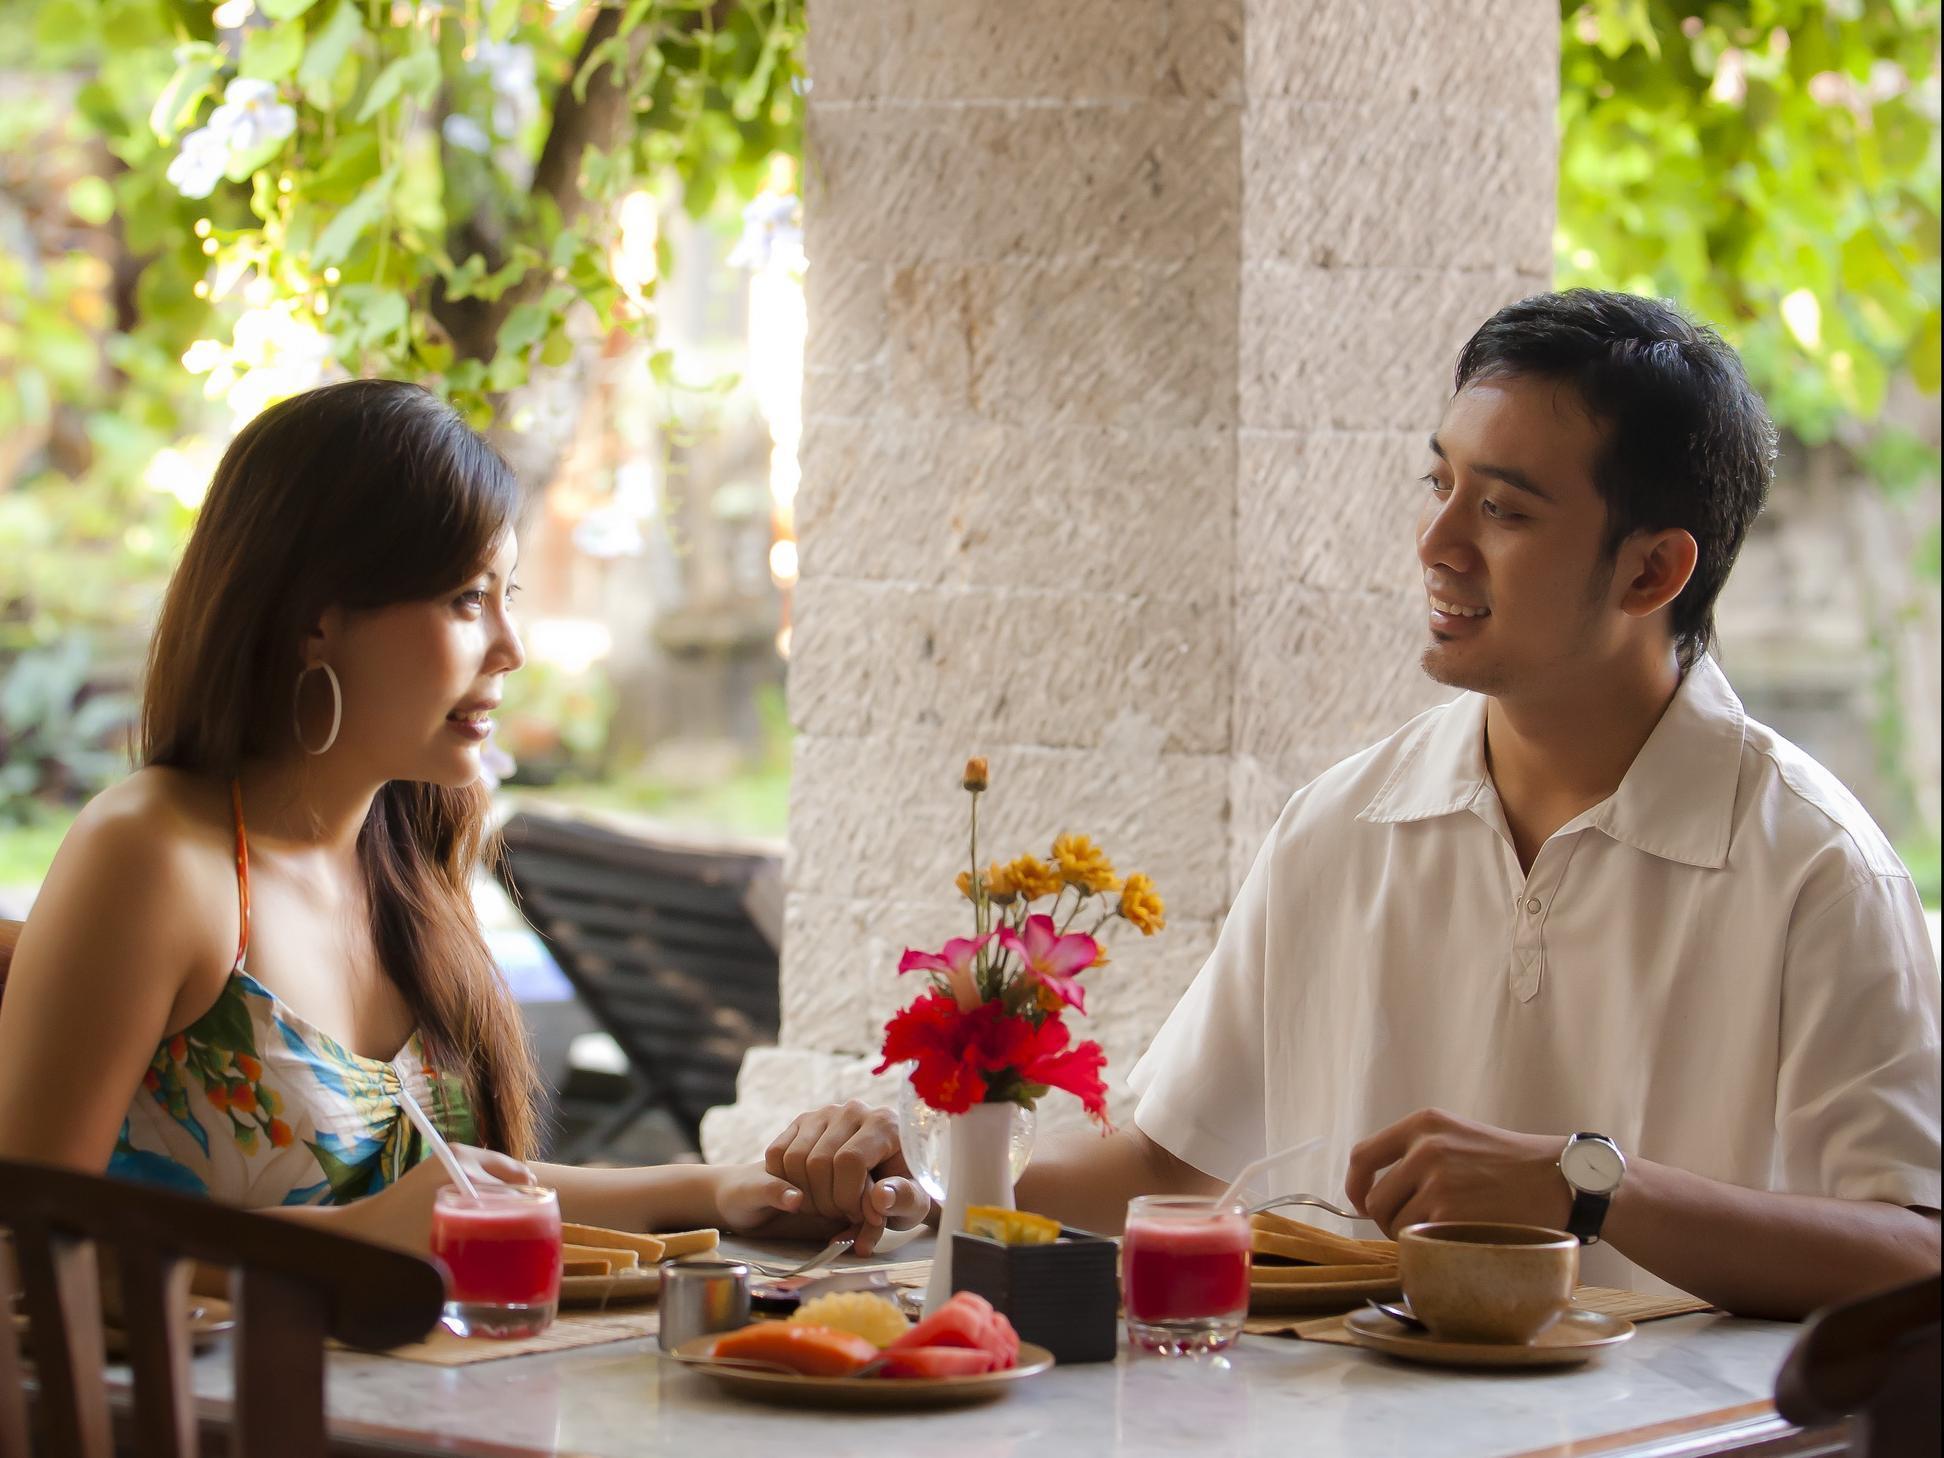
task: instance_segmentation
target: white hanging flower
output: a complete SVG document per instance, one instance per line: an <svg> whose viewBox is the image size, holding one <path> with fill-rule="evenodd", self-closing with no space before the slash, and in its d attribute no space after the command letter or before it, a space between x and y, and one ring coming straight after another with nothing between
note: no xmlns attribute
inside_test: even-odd
<svg viewBox="0 0 1944 1458"><path fill-rule="evenodd" d="M455 148L482 155L489 153L491 146L491 137L481 125L470 117L455 113L447 116L442 125L442 133L446 142Z"/></svg>
<svg viewBox="0 0 1944 1458"><path fill-rule="evenodd" d="M229 148L221 137L204 128L183 135L178 153L166 170L166 180L186 198L199 199L208 197L222 177L228 162Z"/></svg>
<svg viewBox="0 0 1944 1458"><path fill-rule="evenodd" d="M223 101L210 116L208 130L220 137L232 153L248 152L284 139L295 130L297 118L295 109L280 100L277 88L272 82L238 77L228 84Z"/></svg>
<svg viewBox="0 0 1944 1458"><path fill-rule="evenodd" d="M646 548L638 521L632 515L611 506L590 510L574 527L571 539L576 549L587 556L608 560L641 555Z"/></svg>
<svg viewBox="0 0 1944 1458"><path fill-rule="evenodd" d="M517 765L512 755L493 738L489 728L489 736L482 749L480 763L480 781L489 792L498 790L502 782L517 772Z"/></svg>
<svg viewBox="0 0 1944 1458"><path fill-rule="evenodd" d="M205 338L194 341L181 357L181 363L188 372L196 374L208 373L227 362L229 350L220 340Z"/></svg>
<svg viewBox="0 0 1944 1458"><path fill-rule="evenodd" d="M797 219L798 199L792 194L765 193L752 200L743 211L743 233L727 260L728 265L761 272L775 265L792 270L801 270L804 260L802 229Z"/></svg>
<svg viewBox="0 0 1944 1458"><path fill-rule="evenodd" d="M476 49L476 66L487 74L494 90L501 93L517 93L533 89L537 75L535 57L530 47L512 42L489 41L480 42Z"/></svg>
<svg viewBox="0 0 1944 1458"><path fill-rule="evenodd" d="M514 43L486 41L478 44L474 66L486 73L495 96L492 120L494 130L500 137L513 138L540 113L536 77L536 60L530 47Z"/></svg>

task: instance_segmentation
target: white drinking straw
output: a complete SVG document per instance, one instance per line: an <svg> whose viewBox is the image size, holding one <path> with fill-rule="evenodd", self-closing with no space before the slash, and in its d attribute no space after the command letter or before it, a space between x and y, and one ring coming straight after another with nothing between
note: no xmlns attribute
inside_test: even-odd
<svg viewBox="0 0 1944 1458"><path fill-rule="evenodd" d="M445 1167L452 1179L470 1199L478 1199L478 1193L459 1160L421 1107L401 1082L398 1092L401 1103L408 1117Z"/></svg>
<svg viewBox="0 0 1944 1458"><path fill-rule="evenodd" d="M1280 1151L1263 1157L1244 1167L1215 1203L1228 1205L1254 1176L1269 1166L1284 1159L1308 1151L1324 1142L1320 1136L1307 1139Z"/></svg>

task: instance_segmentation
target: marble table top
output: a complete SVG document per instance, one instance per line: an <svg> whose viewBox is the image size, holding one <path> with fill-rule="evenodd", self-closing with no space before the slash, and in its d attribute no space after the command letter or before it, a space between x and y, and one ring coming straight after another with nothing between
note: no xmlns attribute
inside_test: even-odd
<svg viewBox="0 0 1944 1458"><path fill-rule="evenodd" d="M1634 1339L1586 1367L1551 1372L1461 1372L1406 1365L1360 1349L1284 1338L1248 1337L1220 1358L1164 1359L1124 1349L1114 1362L1056 1368L986 1405L931 1412L838 1412L785 1409L748 1402L662 1357L653 1339L441 1368L367 1354L331 1354L327 1404L335 1433L405 1450L514 1455L562 1453L595 1458L721 1458L761 1452L812 1458L898 1450L933 1458L1081 1458L1094 1454L1130 1458L1195 1451L1280 1458L1501 1458L1767 1400L1798 1326L1704 1314L1642 1323ZM227 1347L217 1347L195 1363L195 1387L206 1411L225 1407L232 1388Z"/></svg>

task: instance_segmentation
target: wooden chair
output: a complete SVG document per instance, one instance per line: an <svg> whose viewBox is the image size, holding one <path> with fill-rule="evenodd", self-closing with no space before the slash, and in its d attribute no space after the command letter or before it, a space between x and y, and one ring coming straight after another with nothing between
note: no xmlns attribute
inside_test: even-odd
<svg viewBox="0 0 1944 1458"><path fill-rule="evenodd" d="M1811 1317L1778 1375L1775 1402L1780 1415L1803 1427L1847 1421L1852 1432L1852 1451L1873 1458L1912 1458L1939 1453L1944 1436L1940 1423L1940 1304L1944 1297L1944 1277L1934 1275L1880 1294L1825 1309Z"/></svg>
<svg viewBox="0 0 1944 1458"><path fill-rule="evenodd" d="M423 1337L440 1317L444 1284L436 1267L418 1256L198 1198L47 1166L0 1161L0 1231L11 1233L19 1280L7 1269L5 1241L0 1241L0 1293L21 1289L31 1330L40 1435L51 1458L106 1458L115 1450L104 1376L104 1338L97 1250L107 1248L116 1261L134 1389L134 1448L144 1458L190 1458L197 1452L198 1422L191 1386L187 1288L194 1261L231 1269L236 1317L231 1454L236 1458L319 1458L325 1454L324 1341L327 1336L357 1347L381 1349ZM0 1455L27 1454L29 1416L18 1337L10 1320L0 1323Z"/></svg>
<svg viewBox="0 0 1944 1458"><path fill-rule="evenodd" d="M634 829L526 810L505 825L498 876L587 1008L629 1058L633 1090L555 1157L567 1162L587 1156L649 1108L658 1105L671 1115L698 1150L700 1117L710 1106L732 1102L743 1053L751 1046L775 1042L779 1020L778 970L780 854L760 845L650 838Z"/></svg>

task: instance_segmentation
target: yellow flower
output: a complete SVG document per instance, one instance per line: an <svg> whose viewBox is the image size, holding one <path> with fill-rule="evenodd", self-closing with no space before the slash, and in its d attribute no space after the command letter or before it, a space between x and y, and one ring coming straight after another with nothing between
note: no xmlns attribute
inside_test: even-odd
<svg viewBox="0 0 1944 1458"><path fill-rule="evenodd" d="M994 902L1002 905L1011 904L1020 890L1012 876L1010 867L1004 867L992 862L987 868L983 876L987 897Z"/></svg>
<svg viewBox="0 0 1944 1458"><path fill-rule="evenodd" d="M1022 855L1011 862L1005 869L1005 873L1020 895L1028 902L1059 894L1062 884L1062 878L1059 872L1032 855Z"/></svg>
<svg viewBox="0 0 1944 1458"><path fill-rule="evenodd" d="M986 899L999 904L1010 904L1018 893L1019 888L1013 880L1010 867L1002 867L993 862L981 875L981 881ZM958 872L955 883L961 895L972 899L970 872Z"/></svg>
<svg viewBox="0 0 1944 1458"><path fill-rule="evenodd" d="M1142 873L1133 873L1128 878L1120 898L1119 915L1138 928L1144 936L1150 936L1165 927L1165 905L1162 898L1157 894L1149 877Z"/></svg>
<svg viewBox="0 0 1944 1458"><path fill-rule="evenodd" d="M975 793L983 791L988 787L988 763L985 757L972 757L967 760L962 780L963 789Z"/></svg>
<svg viewBox="0 0 1944 1458"><path fill-rule="evenodd" d="M1097 969L1108 965L1110 959L1104 943L1097 943L1096 955L1089 969Z"/></svg>
<svg viewBox="0 0 1944 1458"><path fill-rule="evenodd" d="M1052 846L1052 854L1063 880L1081 891L1083 895L1117 889L1120 883L1111 864L1102 850L1093 843L1090 837L1072 834L1059 836Z"/></svg>

